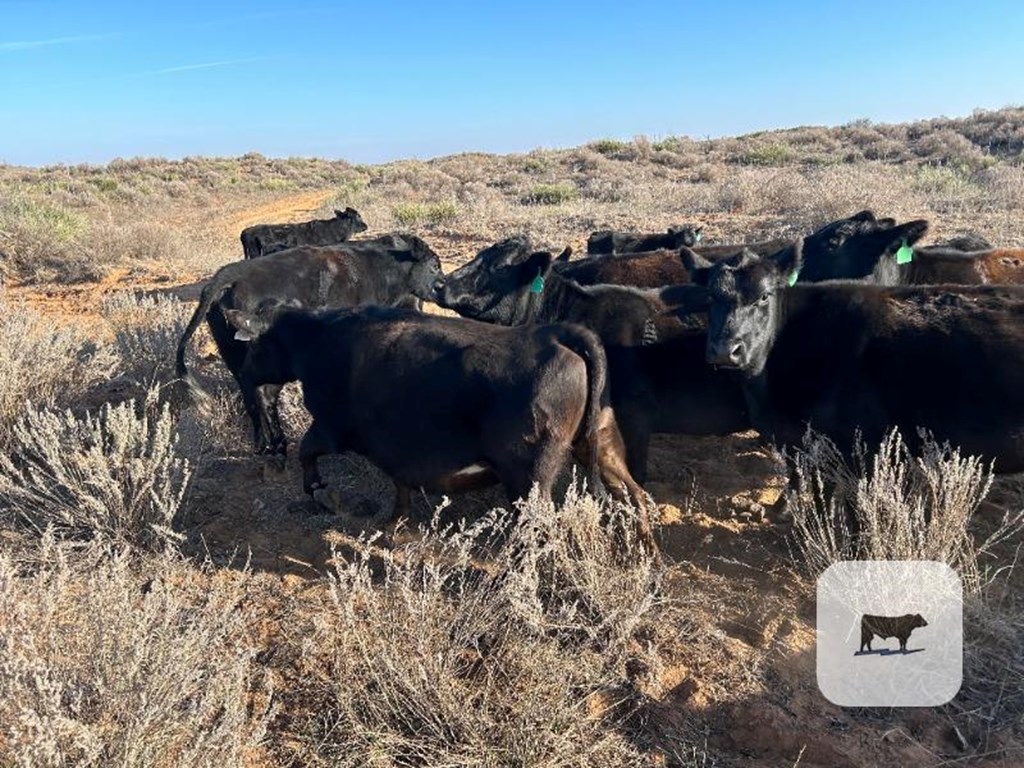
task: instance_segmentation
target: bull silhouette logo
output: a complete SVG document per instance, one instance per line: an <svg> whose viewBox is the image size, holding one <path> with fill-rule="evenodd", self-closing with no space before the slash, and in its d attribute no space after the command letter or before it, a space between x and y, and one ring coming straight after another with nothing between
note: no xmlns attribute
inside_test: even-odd
<svg viewBox="0 0 1024 768"><path fill-rule="evenodd" d="M897 652L887 649L872 650L871 643L875 636L884 639L895 637L899 642L899 653L903 654L920 652L925 649L916 649L908 651L907 644L909 638L914 629L929 626L921 614L907 614L896 617L878 616L864 614L861 619L861 639L860 650L854 655L861 655L875 653L882 655L886 655Z"/></svg>

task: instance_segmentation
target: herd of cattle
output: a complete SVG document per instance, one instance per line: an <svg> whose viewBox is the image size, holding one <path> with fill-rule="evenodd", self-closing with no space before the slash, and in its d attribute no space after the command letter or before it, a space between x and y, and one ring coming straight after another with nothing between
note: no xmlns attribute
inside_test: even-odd
<svg viewBox="0 0 1024 768"><path fill-rule="evenodd" d="M808 425L830 437L842 451L851 452L858 430L870 445L895 426L913 443L921 430L994 462L999 473L1024 469L1024 250L995 248L975 234L920 248L928 221L898 222L863 211L794 240L702 245L699 227L675 227L662 234L595 232L584 259L533 249L526 237L512 237L484 249L466 264L445 276L437 255L421 238L404 233L363 240L348 239L368 227L351 207L327 221L253 227L241 233L246 259L223 267L208 282L177 350L177 373L195 394L203 392L185 366L189 340L205 317L222 358L239 384L259 453L282 454L287 450L276 403L283 384L300 380L312 424L298 448L306 493L323 487L316 460L325 454L355 451L379 465L396 483L396 515L407 511L412 487L451 493L501 482L513 501L537 485L542 498L550 498L554 482L572 453L607 491L636 505L640 535L653 546L645 491L648 446L652 433L723 435L751 428L781 446L799 444ZM456 311L461 318L421 313L423 300Z"/></svg>

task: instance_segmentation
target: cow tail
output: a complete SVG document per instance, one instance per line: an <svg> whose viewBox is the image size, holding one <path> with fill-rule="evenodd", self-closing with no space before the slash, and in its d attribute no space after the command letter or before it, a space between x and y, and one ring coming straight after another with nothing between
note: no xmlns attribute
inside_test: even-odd
<svg viewBox="0 0 1024 768"><path fill-rule="evenodd" d="M176 356L176 375L185 385L190 395L200 398L207 394L188 370L186 363L186 354L189 342L200 324L205 317L213 303L221 298L234 283L233 270L229 269L221 269L202 290L198 304L178 344Z"/></svg>
<svg viewBox="0 0 1024 768"><path fill-rule="evenodd" d="M583 433L586 449L586 466L591 485L591 492L600 487L600 473L598 463L598 455L602 425L602 412L609 404L608 377L607 360L604 348L596 335L590 331L580 327L569 326L565 329L560 340L564 345L583 358L586 366L588 385L588 394L584 418Z"/></svg>

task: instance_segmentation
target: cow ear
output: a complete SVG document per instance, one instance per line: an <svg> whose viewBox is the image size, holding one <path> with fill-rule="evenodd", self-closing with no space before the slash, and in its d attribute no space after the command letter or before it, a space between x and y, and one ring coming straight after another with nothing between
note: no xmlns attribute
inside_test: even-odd
<svg viewBox="0 0 1024 768"><path fill-rule="evenodd" d="M536 279L538 275L543 276L547 274L550 269L553 259L552 253L545 251L533 252L528 259L522 263L519 270L520 276L520 284L525 285L530 284Z"/></svg>
<svg viewBox="0 0 1024 768"><path fill-rule="evenodd" d="M875 215L871 209L865 209L856 213L849 217L852 221L863 222L875 222L876 220Z"/></svg>
<svg viewBox="0 0 1024 768"><path fill-rule="evenodd" d="M228 323L237 330L234 336L236 340L248 342L254 340L266 330L266 323L254 314L234 309L224 309L223 313Z"/></svg>
<svg viewBox="0 0 1024 768"><path fill-rule="evenodd" d="M927 231L929 224L927 220L914 220L888 229L880 229L870 234L868 242L872 251L878 254L880 259L887 254L894 253L904 245L911 246L923 237Z"/></svg>
<svg viewBox="0 0 1024 768"><path fill-rule="evenodd" d="M692 282L699 285L707 285L710 278L710 273L714 264L696 252L684 246L679 248L678 255L684 267L690 274Z"/></svg>
<svg viewBox="0 0 1024 768"><path fill-rule="evenodd" d="M905 240L908 245L913 245L925 235L929 226L929 221L923 220L915 220L893 227L885 232L899 238L901 242Z"/></svg>
<svg viewBox="0 0 1024 768"><path fill-rule="evenodd" d="M803 266L803 239L801 238L768 257L769 260L775 263L779 271L786 279L790 285L794 284Z"/></svg>
<svg viewBox="0 0 1024 768"><path fill-rule="evenodd" d="M560 263L565 263L569 262L572 255L573 251L571 246L567 246L559 256L554 260Z"/></svg>

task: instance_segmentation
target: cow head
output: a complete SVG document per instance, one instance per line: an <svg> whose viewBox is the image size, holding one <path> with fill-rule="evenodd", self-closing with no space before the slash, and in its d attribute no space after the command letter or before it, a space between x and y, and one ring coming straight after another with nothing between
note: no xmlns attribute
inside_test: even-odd
<svg viewBox="0 0 1024 768"><path fill-rule="evenodd" d="M235 329L235 340L246 342L245 356L241 374L245 377L254 377L264 383L283 383L297 378L293 370L287 346L281 343L279 329L282 320L290 315L309 315L308 311L303 309L299 301L269 302L252 311L224 308L223 313L229 326Z"/></svg>
<svg viewBox="0 0 1024 768"><path fill-rule="evenodd" d="M804 263L799 278L801 282L816 282L835 279L860 279L871 278L874 282L889 284L898 283L898 270L894 254L903 244L912 245L924 235L928 227L928 221L916 220L897 226L894 219L876 219L870 211L863 211L853 216L830 223L805 238L803 252Z"/></svg>
<svg viewBox="0 0 1024 768"><path fill-rule="evenodd" d="M692 227L694 226L675 226L667 228L667 234L671 236L673 241L671 247L675 248L686 247L692 247L699 243L702 238L702 226Z"/></svg>
<svg viewBox="0 0 1024 768"><path fill-rule="evenodd" d="M690 250L684 256L695 283L708 286L708 299L707 361L714 365L740 369L752 377L762 372L774 340L780 312L779 294L792 283L802 264L802 242L798 241L769 256L761 256L747 249L729 258L712 265Z"/></svg>
<svg viewBox="0 0 1024 768"><path fill-rule="evenodd" d="M352 233L358 233L366 231L369 228L360 215L354 208L346 207L344 211L335 209L335 218L348 222Z"/></svg>
<svg viewBox="0 0 1024 768"><path fill-rule="evenodd" d="M513 325L523 321L532 296L543 283L551 268L553 256L547 251L532 252L529 239L519 236L504 240L481 251L469 262L447 276L437 296L437 303L466 317L506 325Z"/></svg>
<svg viewBox="0 0 1024 768"><path fill-rule="evenodd" d="M403 234L388 237L388 253L405 273L406 284L410 293L422 300L435 301L437 288L443 281L444 275L438 256L425 241L415 235Z"/></svg>
<svg viewBox="0 0 1024 768"><path fill-rule="evenodd" d="M928 622L925 620L921 614L916 614L912 617L912 621L911 623L913 628L924 627L928 626Z"/></svg>

